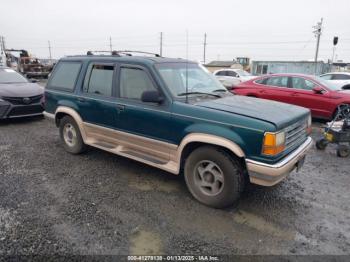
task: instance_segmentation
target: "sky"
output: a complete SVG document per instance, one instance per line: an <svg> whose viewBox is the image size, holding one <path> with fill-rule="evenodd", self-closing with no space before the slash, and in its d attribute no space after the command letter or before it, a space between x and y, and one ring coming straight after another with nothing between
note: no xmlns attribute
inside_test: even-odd
<svg viewBox="0 0 350 262"><path fill-rule="evenodd" d="M326 61L332 57L333 37L338 35L339 41L335 53L335 59L350 62L350 0L344 0L188 0L42 0L1 0L0 19L0 35L5 36L6 48L26 49L33 55L43 58L49 58L49 40L53 59L69 55L85 54L89 50L109 50L111 41L113 50L139 50L160 53L160 32L163 32L163 56L186 58L203 62L203 50L204 34L207 33L206 63L215 60L231 60L237 57L249 57L253 60L313 60L315 55L316 39L313 33L313 27L323 17L323 32L321 36L319 58Z"/></svg>

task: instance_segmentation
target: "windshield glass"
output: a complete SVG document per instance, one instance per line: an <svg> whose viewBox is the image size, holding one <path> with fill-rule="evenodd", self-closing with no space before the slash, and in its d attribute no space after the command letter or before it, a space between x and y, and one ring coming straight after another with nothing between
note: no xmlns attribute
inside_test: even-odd
<svg viewBox="0 0 350 262"><path fill-rule="evenodd" d="M251 74L246 71L239 69L235 71L241 76L253 76Z"/></svg>
<svg viewBox="0 0 350 262"><path fill-rule="evenodd" d="M321 84L331 90L335 91L342 90L342 86L332 82L328 81L327 81L324 79L320 77L316 76L315 79Z"/></svg>
<svg viewBox="0 0 350 262"><path fill-rule="evenodd" d="M0 69L0 83L23 83L28 82L27 79L12 69L8 69L7 68L3 69Z"/></svg>
<svg viewBox="0 0 350 262"><path fill-rule="evenodd" d="M187 92L209 93L216 92L227 92L226 88L213 76L206 69L199 65L194 63L163 63L155 65L167 86L171 92L174 96L178 96ZM186 91L186 89L186 82L188 87Z"/></svg>

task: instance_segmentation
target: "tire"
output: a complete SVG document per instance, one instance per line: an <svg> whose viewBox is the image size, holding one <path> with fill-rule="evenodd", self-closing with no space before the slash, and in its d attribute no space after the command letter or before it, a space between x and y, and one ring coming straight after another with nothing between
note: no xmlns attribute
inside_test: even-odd
<svg viewBox="0 0 350 262"><path fill-rule="evenodd" d="M186 184L191 194L200 202L208 206L216 208L223 208L232 205L239 199L240 195L244 188L245 182L243 169L238 160L234 158L223 150L212 146L202 146L193 151L186 160L185 164L184 173Z"/></svg>
<svg viewBox="0 0 350 262"><path fill-rule="evenodd" d="M350 111L347 112L343 112L343 113L339 115L337 120L343 120L346 114L348 116L350 116ZM337 108L334 114L333 119L338 115L338 110L339 112L338 108ZM341 111L344 107L349 106L350 108L350 105L348 104L343 104L345 105L341 106ZM345 113L345 115L343 114Z"/></svg>
<svg viewBox="0 0 350 262"><path fill-rule="evenodd" d="M328 144L328 141L326 139L322 138L323 139L318 139L320 140L316 141L316 148L319 150L325 150Z"/></svg>
<svg viewBox="0 0 350 262"><path fill-rule="evenodd" d="M59 128L60 136L64 146L65 150L72 154L79 154L85 151L86 150L86 146L83 141L79 128L77 124L73 118L69 116L64 116L60 121Z"/></svg>
<svg viewBox="0 0 350 262"><path fill-rule="evenodd" d="M346 145L338 145L337 151L337 155L338 157L342 157L344 158L349 156L350 154L350 147Z"/></svg>

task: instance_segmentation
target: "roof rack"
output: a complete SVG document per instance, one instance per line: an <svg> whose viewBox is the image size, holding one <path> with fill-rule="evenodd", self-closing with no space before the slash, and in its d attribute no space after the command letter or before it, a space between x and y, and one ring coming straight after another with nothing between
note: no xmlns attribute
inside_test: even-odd
<svg viewBox="0 0 350 262"><path fill-rule="evenodd" d="M132 56L131 52L132 53L136 53L143 54L154 55L156 57L162 57L159 54L155 53L140 51L126 50L110 51L106 51L99 50L95 51L89 51L88 50L87 55L94 55L94 53L109 53L114 56L122 56L121 54L125 55L126 56Z"/></svg>

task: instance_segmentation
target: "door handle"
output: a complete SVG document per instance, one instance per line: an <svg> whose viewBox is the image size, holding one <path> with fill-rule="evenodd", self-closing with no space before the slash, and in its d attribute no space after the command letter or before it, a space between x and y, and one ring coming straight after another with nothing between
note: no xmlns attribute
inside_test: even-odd
<svg viewBox="0 0 350 262"><path fill-rule="evenodd" d="M116 107L119 112L124 111L125 107L125 105L121 104L116 104Z"/></svg>
<svg viewBox="0 0 350 262"><path fill-rule="evenodd" d="M297 97L299 95L296 93L292 93L293 98L294 97Z"/></svg>
<svg viewBox="0 0 350 262"><path fill-rule="evenodd" d="M80 102L86 102L86 99L81 97L79 97L76 99Z"/></svg>

